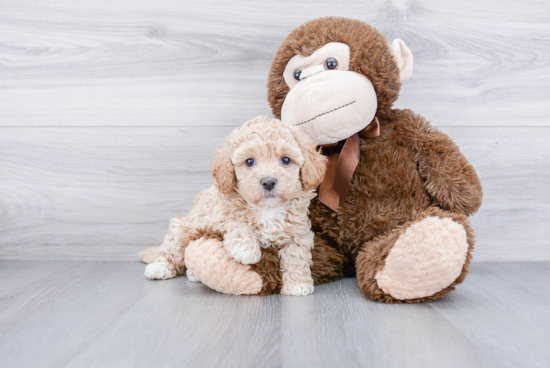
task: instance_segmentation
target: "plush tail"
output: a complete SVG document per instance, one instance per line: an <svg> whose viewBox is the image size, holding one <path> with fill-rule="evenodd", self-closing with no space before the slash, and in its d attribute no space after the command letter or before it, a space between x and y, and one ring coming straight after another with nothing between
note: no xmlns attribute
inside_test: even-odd
<svg viewBox="0 0 550 368"><path fill-rule="evenodd" d="M157 247L152 247L140 252L140 258L142 262L147 263L153 263L160 255L160 246L155 246Z"/></svg>

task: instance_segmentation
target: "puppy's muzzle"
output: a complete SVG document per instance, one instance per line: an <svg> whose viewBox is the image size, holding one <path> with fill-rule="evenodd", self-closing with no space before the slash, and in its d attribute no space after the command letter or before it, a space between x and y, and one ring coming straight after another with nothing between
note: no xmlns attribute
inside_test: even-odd
<svg viewBox="0 0 550 368"><path fill-rule="evenodd" d="M271 191L276 185L277 181L275 178L271 177L265 177L261 179L260 183L263 187L265 189L268 191Z"/></svg>

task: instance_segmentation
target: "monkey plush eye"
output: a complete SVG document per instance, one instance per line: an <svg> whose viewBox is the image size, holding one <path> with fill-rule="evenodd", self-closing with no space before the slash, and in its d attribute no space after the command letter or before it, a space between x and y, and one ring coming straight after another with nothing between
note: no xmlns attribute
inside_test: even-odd
<svg viewBox="0 0 550 368"><path fill-rule="evenodd" d="M281 160L281 163L284 165L290 165L291 161L291 159L287 157L283 157Z"/></svg>
<svg viewBox="0 0 550 368"><path fill-rule="evenodd" d="M300 70L296 70L294 73L294 77L298 82L300 79L301 72Z"/></svg>
<svg viewBox="0 0 550 368"><path fill-rule="evenodd" d="M255 160L251 158L250 158L245 161L245 165L248 167L251 167L255 165Z"/></svg>
<svg viewBox="0 0 550 368"><path fill-rule="evenodd" d="M338 63L336 59L334 58L330 58L325 61L325 68L329 70L333 70L337 69Z"/></svg>

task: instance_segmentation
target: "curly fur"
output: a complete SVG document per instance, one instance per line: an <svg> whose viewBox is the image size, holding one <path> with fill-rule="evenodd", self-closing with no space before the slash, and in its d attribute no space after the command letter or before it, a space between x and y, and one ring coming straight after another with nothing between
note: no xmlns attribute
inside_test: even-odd
<svg viewBox="0 0 550 368"><path fill-rule="evenodd" d="M212 165L215 184L198 195L193 208L187 217L173 219L163 243L160 247L151 248L141 253L141 258L144 262L153 263L146 268L146 276L153 278L168 278L184 274L187 267L192 268L202 264L209 267L210 273L217 272L212 263L196 261L202 254L215 259L222 264L220 270L229 267L240 276L239 281L243 288L252 285L243 278L250 267L237 267L229 257L243 264L254 264L261 260L261 248L274 247L278 252L282 286L278 285L276 290L286 294L303 295L313 291L313 281L310 268L314 243L308 215L308 206L315 195L314 190L323 178L327 159L316 151L314 143L299 129L265 117L259 117L248 122L233 132L222 150L218 151ZM233 285L223 285L225 278L206 273L198 269L192 269L192 274L217 290L236 294L251 293L249 288L245 290ZM274 190L268 191L261 186L261 180L266 177L276 178L277 182ZM186 247L193 241L193 262L186 262ZM291 158L291 165L282 165L281 157ZM256 161L252 168L244 164L250 157ZM158 263L163 264L164 269L159 268ZM273 274L278 275L280 270L275 270Z"/></svg>

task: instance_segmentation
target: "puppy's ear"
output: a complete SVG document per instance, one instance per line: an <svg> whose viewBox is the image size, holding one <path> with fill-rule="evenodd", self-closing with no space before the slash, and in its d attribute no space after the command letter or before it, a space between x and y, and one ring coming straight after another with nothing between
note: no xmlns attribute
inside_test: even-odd
<svg viewBox="0 0 550 368"><path fill-rule="evenodd" d="M224 149L216 151L216 158L212 162L212 175L215 181L215 184L220 192L220 193L225 194L229 194L233 189L235 185L236 181L234 167L231 160L231 150L228 144Z"/></svg>
<svg viewBox="0 0 550 368"><path fill-rule="evenodd" d="M304 163L301 169L301 179L304 190L312 190L317 188L323 180L325 174L327 158L320 153L316 148L316 144L307 136L307 134L298 128L293 128L293 135L300 147L304 158Z"/></svg>

